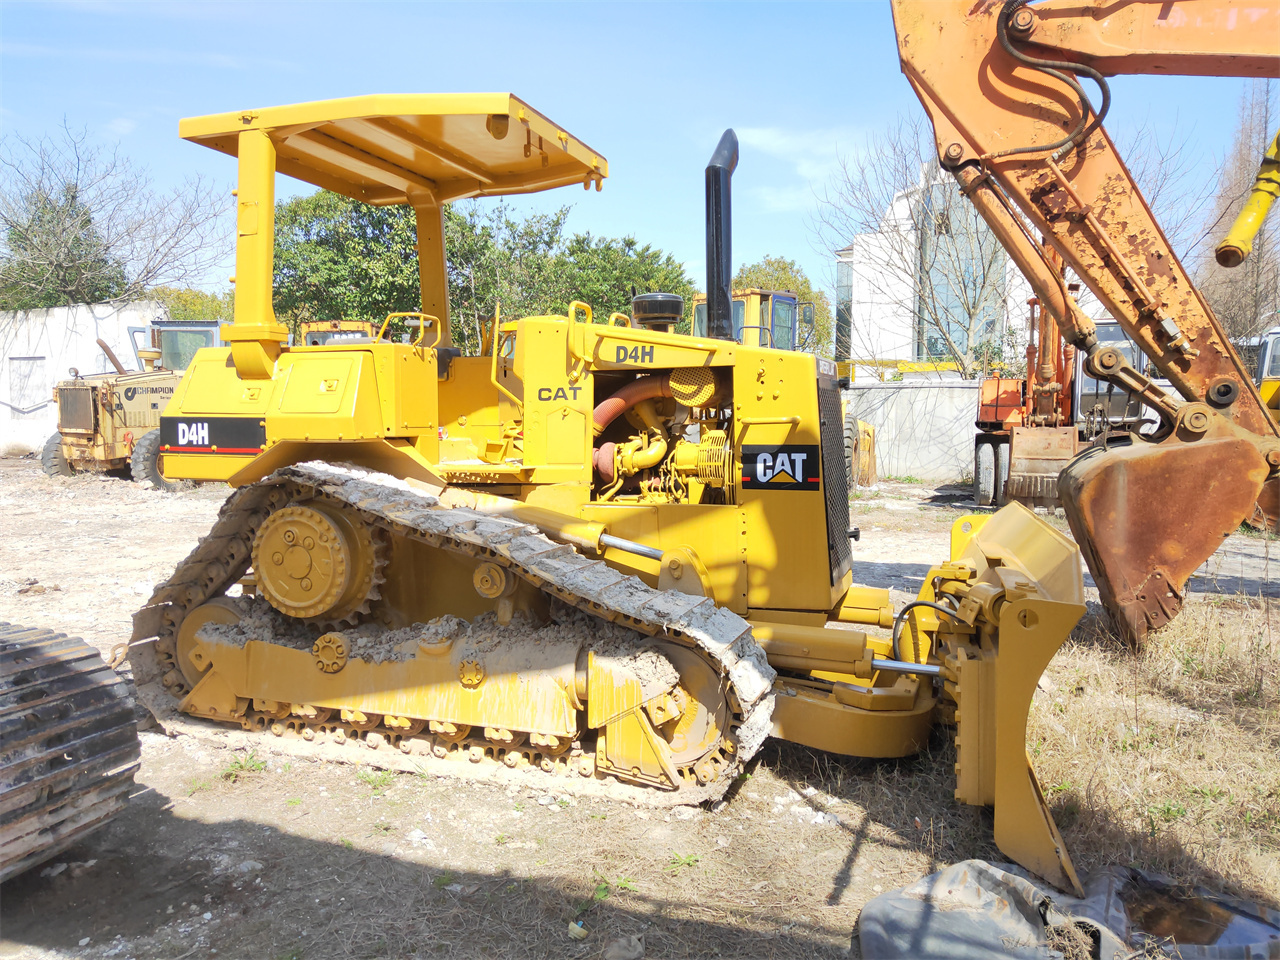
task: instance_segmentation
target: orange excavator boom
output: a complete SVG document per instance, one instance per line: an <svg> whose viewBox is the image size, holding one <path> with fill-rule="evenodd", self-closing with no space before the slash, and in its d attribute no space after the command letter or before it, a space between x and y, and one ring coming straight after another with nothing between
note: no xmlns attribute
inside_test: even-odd
<svg viewBox="0 0 1280 960"><path fill-rule="evenodd" d="M1086 352L1086 371L1130 393L1154 411L1162 425L1154 437L1111 449L1092 448L1071 462L1058 481L1064 509L1105 602L1124 632L1136 642L1178 614L1186 580L1233 529L1259 511L1273 524L1280 507L1276 478L1280 460L1280 435L1239 355L1172 248L1102 125L1111 99L1105 76L1127 73L1280 77L1280 0L1241 5L1212 0L1089 2L1005 0L892 0L902 68L933 122L941 164L954 176L1026 277L1070 344ZM1052 252L1061 256L1178 393L1172 396L1134 368L1116 350L1102 346L1053 266Z"/></svg>

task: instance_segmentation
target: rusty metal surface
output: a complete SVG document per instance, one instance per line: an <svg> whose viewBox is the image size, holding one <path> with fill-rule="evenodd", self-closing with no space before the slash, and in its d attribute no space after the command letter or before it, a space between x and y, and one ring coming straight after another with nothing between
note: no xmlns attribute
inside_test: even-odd
<svg viewBox="0 0 1280 960"><path fill-rule="evenodd" d="M1032 224L1032 235L1041 235L1082 280L1181 395L1192 401L1205 399L1210 382L1226 377L1240 386L1240 397L1223 414L1253 433L1269 439L1280 434L1264 407L1248 371L1171 247L1103 127L1095 126L1058 163L1050 149L1010 153L1056 141L1081 121L1080 97L1060 78L1020 62L1001 47L996 31L1002 4L974 4L967 0L895 0L893 7L903 70L933 121L939 152L950 170L977 164ZM1094 22L1103 6L1072 5L1070 25L1106 30L1117 52L1156 36L1128 36L1119 21ZM1232 36L1275 69L1279 63L1273 37L1237 30ZM1221 57L1214 65L1229 76L1243 62ZM1193 27L1185 31L1197 42L1209 42L1210 29ZM1136 4L1146 15L1160 5ZM1067 318L1052 310L1060 324ZM1178 67L1191 68L1184 57Z"/></svg>
<svg viewBox="0 0 1280 960"><path fill-rule="evenodd" d="M1010 469L1005 489L1005 499L1023 502L1033 506L1056 507L1058 500L1058 474L1076 454L1077 442L1077 427L1014 427L1011 432L1010 449Z"/></svg>
<svg viewBox="0 0 1280 960"><path fill-rule="evenodd" d="M134 702L127 684L82 640L51 631L0 624L0 882L44 861L106 824L125 807L140 754L134 715Z"/></svg>
<svg viewBox="0 0 1280 960"><path fill-rule="evenodd" d="M1139 441L1123 446L1091 449L1070 463L1059 477L1059 493L1071 530L1082 549L1101 596L1127 640L1136 644L1179 613L1186 581L1252 512L1269 468L1249 434L1220 420L1202 439L1189 440L1177 433L1156 444Z"/></svg>

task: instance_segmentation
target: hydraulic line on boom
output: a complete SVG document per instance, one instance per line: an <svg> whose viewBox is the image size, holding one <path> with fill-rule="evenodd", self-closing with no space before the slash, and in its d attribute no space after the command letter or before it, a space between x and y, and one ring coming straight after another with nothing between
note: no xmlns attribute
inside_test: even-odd
<svg viewBox="0 0 1280 960"><path fill-rule="evenodd" d="M1112 3L1054 0L972 4L969 0L892 0L902 68L933 122L939 156L1009 253L1068 342L1084 353L1086 374L1113 384L1155 412L1160 427L1152 437L1132 432L1129 443L1088 449L1071 461L1058 478L1058 490L1071 527L1112 617L1134 643L1177 615L1187 577L1247 518L1273 525L1279 512L1280 432L1225 332L1172 250L1102 126L1112 96L1105 77L1123 73L1280 76L1280 1L1267 0L1241 8L1215 0ZM1101 344L1051 264L1055 252L1083 281L1176 392L1174 396L1133 367L1118 349ZM1277 190L1268 173L1229 239L1239 251ZM1080 79L1096 82L1102 94L1096 110Z"/></svg>

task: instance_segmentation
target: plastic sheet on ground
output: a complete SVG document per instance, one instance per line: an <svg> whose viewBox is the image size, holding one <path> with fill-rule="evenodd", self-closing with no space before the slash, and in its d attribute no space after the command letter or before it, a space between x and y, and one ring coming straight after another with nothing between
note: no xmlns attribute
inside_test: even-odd
<svg viewBox="0 0 1280 960"><path fill-rule="evenodd" d="M1168 879L1115 865L1086 878L1084 900L1063 894L1015 866L974 860L958 863L906 887L877 896L863 907L857 930L862 956L868 960L982 960L996 956L1023 960L1135 960L1140 957L1179 957L1185 960L1280 960L1280 912L1260 905L1214 895L1204 890L1175 887Z"/></svg>

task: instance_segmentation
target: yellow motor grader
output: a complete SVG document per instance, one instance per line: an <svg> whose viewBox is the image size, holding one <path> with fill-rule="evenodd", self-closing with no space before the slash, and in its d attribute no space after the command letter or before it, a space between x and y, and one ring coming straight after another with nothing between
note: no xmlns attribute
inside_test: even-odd
<svg viewBox="0 0 1280 960"><path fill-rule="evenodd" d="M921 750L939 719L956 725L958 798L995 807L995 839L1005 854L1068 889L1079 886L1024 749L1027 713L1039 676L1084 610L1080 553L1069 540L1018 505L956 523L950 554L929 571L918 600L895 612L886 590L856 586L836 365L813 355L735 341L731 324L729 190L738 141L727 131L707 168L708 309L705 336L676 334L681 298L656 292L634 298L632 312L597 323L589 304L573 303L565 314L494 319L478 355L465 357L451 340L441 205L460 198L527 193L567 184L600 189L609 169L602 155L513 95L373 96L184 119L180 134L238 159L235 319L221 334L230 347L201 350L161 419L163 471L169 479L228 479L235 488L213 528L136 615L130 659L144 703L275 735L534 769L529 775L602 781L628 796L679 804L719 798L768 735L859 757L902 757ZM276 171L371 204L408 204L416 211L422 310L397 317L412 331L407 343L376 336L293 347L272 312L273 186Z"/></svg>
<svg viewBox="0 0 1280 960"><path fill-rule="evenodd" d="M96 341L115 372L83 375L72 367L70 379L58 382L53 393L58 412L58 430L49 437L42 450L41 465L47 476L72 476L78 473L126 472L137 482L168 492L179 485L164 478L159 469L159 421L182 376L183 369L198 348L217 344L218 322L154 320L148 328L132 329L133 348L142 370L128 370L104 339ZM136 336L149 334L149 343L141 347Z"/></svg>

